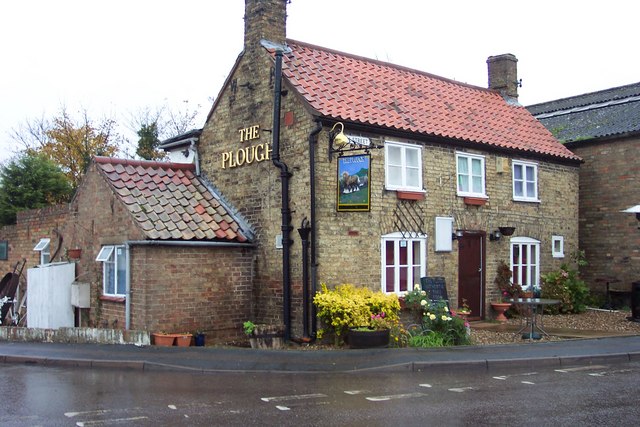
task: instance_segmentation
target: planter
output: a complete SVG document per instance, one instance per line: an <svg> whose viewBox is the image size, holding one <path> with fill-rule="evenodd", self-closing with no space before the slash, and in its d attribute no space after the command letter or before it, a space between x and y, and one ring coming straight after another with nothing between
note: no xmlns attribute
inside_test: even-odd
<svg viewBox="0 0 640 427"><path fill-rule="evenodd" d="M283 347L284 343L283 337L284 335L284 328L280 325L276 325L256 324L252 335L249 336L251 348L266 349L279 349Z"/></svg>
<svg viewBox="0 0 640 427"><path fill-rule="evenodd" d="M200 346L205 346L205 334L196 334L195 336L194 334L195 342L195 346L202 347Z"/></svg>
<svg viewBox="0 0 640 427"><path fill-rule="evenodd" d="M193 338L192 334L175 334L175 341L177 346L183 347L187 347L191 346L192 336Z"/></svg>
<svg viewBox="0 0 640 427"><path fill-rule="evenodd" d="M74 260L80 259L82 250L78 248L74 248L76 249L68 249L67 251L67 255L69 259L76 259Z"/></svg>
<svg viewBox="0 0 640 427"><path fill-rule="evenodd" d="M505 322L508 320L504 314L509 308L511 305L511 303L502 303L492 302L491 305L492 309L497 313L495 320L499 322Z"/></svg>
<svg viewBox="0 0 640 427"><path fill-rule="evenodd" d="M366 330L350 329L347 335L347 342L350 348L381 348L388 347L390 338L390 329L378 330Z"/></svg>
<svg viewBox="0 0 640 427"><path fill-rule="evenodd" d="M173 346L175 339L175 335L169 334L153 333L152 335L154 340L154 344L158 346Z"/></svg>

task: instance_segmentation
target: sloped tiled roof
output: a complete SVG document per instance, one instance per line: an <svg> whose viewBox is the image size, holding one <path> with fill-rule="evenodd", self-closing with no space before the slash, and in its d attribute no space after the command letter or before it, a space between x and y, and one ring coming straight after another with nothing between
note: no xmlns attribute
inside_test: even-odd
<svg viewBox="0 0 640 427"><path fill-rule="evenodd" d="M247 234L240 226L238 222L194 173L196 167L192 164L182 164L165 162L141 161L101 157L96 157L94 160L98 168L117 196L127 208L148 239L160 240L248 242Z"/></svg>
<svg viewBox="0 0 640 427"><path fill-rule="evenodd" d="M628 134L638 134L640 130L640 83L628 85L528 106L527 109L540 121L562 142L582 141L597 138Z"/></svg>
<svg viewBox="0 0 640 427"><path fill-rule="evenodd" d="M419 134L489 145L494 147L572 160L580 159L556 140L547 129L534 118L524 107L507 103L498 92L457 82L419 71L323 48L291 40L287 40L292 52L284 55L283 72L286 78L316 112L322 117Z"/></svg>

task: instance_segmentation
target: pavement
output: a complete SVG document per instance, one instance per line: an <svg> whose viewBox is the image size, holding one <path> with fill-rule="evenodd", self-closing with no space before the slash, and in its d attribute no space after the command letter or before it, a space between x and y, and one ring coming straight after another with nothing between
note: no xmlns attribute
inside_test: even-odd
<svg viewBox="0 0 640 427"><path fill-rule="evenodd" d="M122 369L135 369L147 371L176 370L199 372L266 372L315 373L367 371L413 371L429 369L464 369L491 370L499 367L530 368L545 366L559 368L588 364L619 363L640 361L640 335L598 336L589 336L589 331L581 331L582 337L575 337L576 331L569 333L574 338L558 341L530 341L517 338L515 344L467 346L422 349L412 348L318 350L298 347L291 347L281 350L268 350L231 347L179 347L143 346L115 344L75 344L28 342L0 342L0 363L33 364L47 366ZM498 328L505 326L477 324L473 327Z"/></svg>

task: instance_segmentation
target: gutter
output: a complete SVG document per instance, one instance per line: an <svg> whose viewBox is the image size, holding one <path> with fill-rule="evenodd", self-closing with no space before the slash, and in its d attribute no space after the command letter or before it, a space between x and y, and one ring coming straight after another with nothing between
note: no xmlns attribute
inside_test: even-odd
<svg viewBox="0 0 640 427"><path fill-rule="evenodd" d="M131 277L130 250L131 246L181 246L204 247L243 247L252 248L256 246L251 243L229 242L201 241L164 240L160 241L152 240L129 240L125 242L125 262L127 267L127 271L125 283L125 330L130 330L131 316Z"/></svg>

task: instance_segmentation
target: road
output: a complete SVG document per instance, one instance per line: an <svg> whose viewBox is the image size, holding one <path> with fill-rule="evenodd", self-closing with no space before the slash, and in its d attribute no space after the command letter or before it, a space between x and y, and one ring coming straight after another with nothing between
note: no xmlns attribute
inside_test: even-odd
<svg viewBox="0 0 640 427"><path fill-rule="evenodd" d="M66 368L19 365L0 365L0 395L4 397L0 410L0 426L104 426L121 425L144 426L246 426L253 425L382 426L395 425L410 426L449 425L453 426L512 425L636 425L639 418L640 361L608 365L578 365L563 369L547 368L534 371L498 369L490 373L459 369L452 372L379 372L336 374L248 374L235 373L209 374Z"/></svg>

